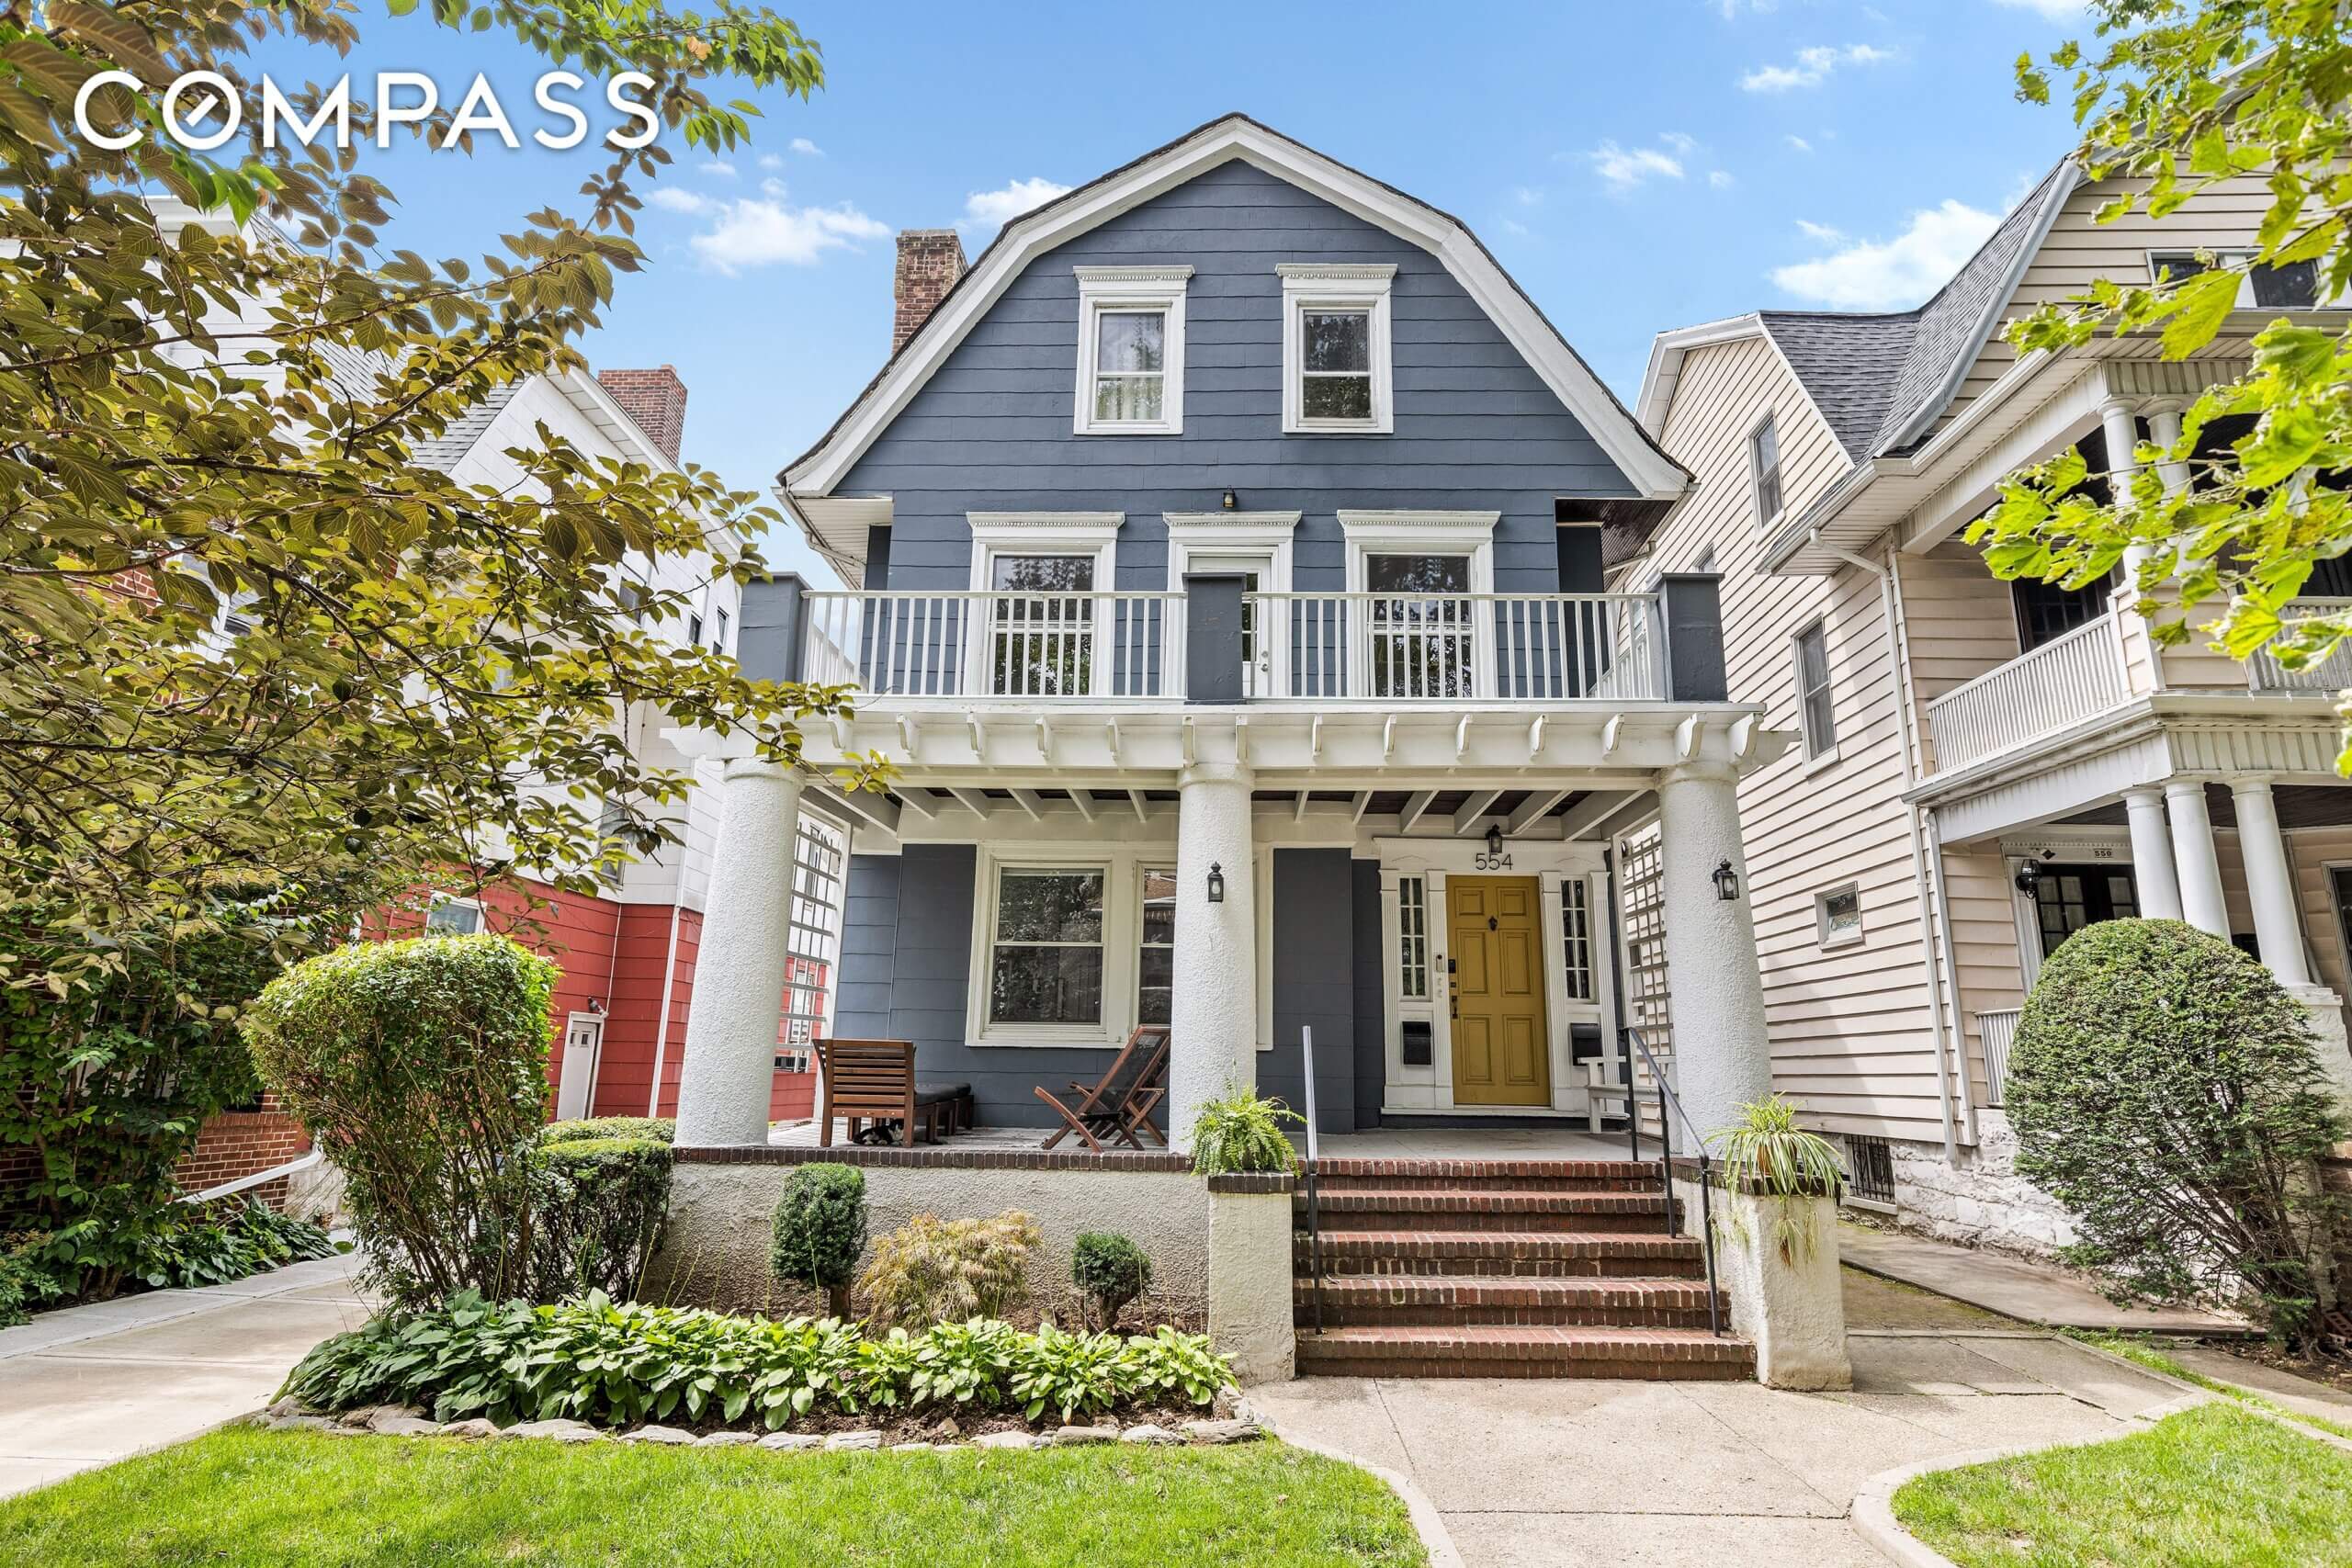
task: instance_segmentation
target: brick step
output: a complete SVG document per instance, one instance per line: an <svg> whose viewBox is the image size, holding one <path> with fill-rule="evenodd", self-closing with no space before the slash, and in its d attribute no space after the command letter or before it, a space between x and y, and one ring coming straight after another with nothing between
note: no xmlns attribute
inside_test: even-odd
<svg viewBox="0 0 2352 1568"><path fill-rule="evenodd" d="M1439 1326L1464 1325L1709 1328L1708 1293L1702 1281L1659 1278L1486 1280L1474 1277L1355 1276L1324 1280L1319 1292L1322 1323L1327 1326ZM1316 1324L1317 1292L1307 1280L1294 1280L1295 1323L1304 1330ZM1723 1324L1729 1324L1728 1301L1719 1292L1717 1303Z"/></svg>
<svg viewBox="0 0 2352 1568"><path fill-rule="evenodd" d="M1704 1253L1696 1240L1654 1233L1516 1232L1425 1228L1390 1231L1350 1230L1324 1233L1322 1247L1325 1274L1337 1277L1472 1276L1497 1278L1704 1278ZM1310 1269L1310 1242L1305 1232L1296 1232L1294 1244L1295 1269L1302 1275Z"/></svg>
<svg viewBox="0 0 2352 1568"><path fill-rule="evenodd" d="M1657 1192L1661 1185L1659 1167L1651 1161L1435 1158L1324 1157L1314 1163L1318 1186L1326 1192L1358 1187L1471 1187L1487 1190L1512 1190Z"/></svg>
<svg viewBox="0 0 2352 1568"><path fill-rule="evenodd" d="M1469 1326L1350 1326L1296 1336L1297 1369L1302 1375L1485 1378L1517 1377L1675 1380L1738 1380L1753 1376L1753 1348L1747 1342L1728 1335L1718 1337L1702 1329L1473 1325Z"/></svg>
<svg viewBox="0 0 2352 1568"><path fill-rule="evenodd" d="M1321 1192L1316 1208L1325 1233L1350 1230L1397 1230L1425 1224L1449 1229L1490 1231L1664 1232L1668 1201L1658 1192L1408 1187L1356 1188ZM1310 1211L1304 1193L1295 1195L1295 1214L1302 1224Z"/></svg>

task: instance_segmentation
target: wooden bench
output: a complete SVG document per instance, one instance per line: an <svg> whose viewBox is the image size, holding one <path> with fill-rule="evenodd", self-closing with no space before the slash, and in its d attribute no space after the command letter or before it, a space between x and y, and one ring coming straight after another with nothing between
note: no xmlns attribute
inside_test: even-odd
<svg viewBox="0 0 2352 1568"><path fill-rule="evenodd" d="M973 1125L973 1097L968 1083L916 1083L913 1043L906 1041L820 1039L813 1042L820 1074L820 1145L831 1147L834 1118L847 1121L849 1141L858 1142L865 1121L899 1122L902 1145L912 1147L919 1123L927 1141L937 1143L943 1128L951 1134Z"/></svg>

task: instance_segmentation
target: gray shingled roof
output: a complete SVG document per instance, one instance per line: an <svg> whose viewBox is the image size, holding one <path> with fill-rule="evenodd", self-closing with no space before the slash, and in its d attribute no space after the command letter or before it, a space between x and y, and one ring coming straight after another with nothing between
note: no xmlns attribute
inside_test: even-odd
<svg viewBox="0 0 2352 1568"><path fill-rule="evenodd" d="M524 385L519 379L503 383L450 423L439 438L420 443L412 453L412 459L421 466L444 472L449 471L480 442L501 412Z"/></svg>
<svg viewBox="0 0 2352 1568"><path fill-rule="evenodd" d="M1996 323L2021 268L2072 186L2069 163L2061 161L2008 213L1985 243L1928 301L1910 311L1886 313L1761 311L1758 317L1852 460L1912 450L1923 442Z"/></svg>

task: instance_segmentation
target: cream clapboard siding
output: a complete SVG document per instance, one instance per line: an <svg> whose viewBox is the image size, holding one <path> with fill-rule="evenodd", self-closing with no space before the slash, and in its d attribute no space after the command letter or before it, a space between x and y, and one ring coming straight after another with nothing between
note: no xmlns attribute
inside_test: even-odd
<svg viewBox="0 0 2352 1568"><path fill-rule="evenodd" d="M2330 865L2352 865L2352 828L2295 829L2287 835L2306 948L2313 963L2313 977L2346 1000L2347 1024L2352 1024L2352 968L2347 968L2347 936L2336 908L2327 870Z"/></svg>
<svg viewBox="0 0 2352 1568"><path fill-rule="evenodd" d="M1934 772L1935 761L1927 708L1934 700L2018 656L2020 649L2011 585L1993 577L1980 555L1965 543L1948 541L1924 556L1897 555L1917 713L1928 772Z"/></svg>
<svg viewBox="0 0 2352 1568"><path fill-rule="evenodd" d="M1834 439L1768 342L1753 338L1696 349L1686 358L1662 434L1663 445L1697 473L1697 484L1662 525L1652 545L1656 568L1687 570L1711 554L1721 579L1731 697L1766 705L1774 728L1799 728L1792 639L1817 617L1825 623L1838 740L1837 761L1810 772L1801 746L1742 784L1741 812L1778 1089L1803 1103L1813 1123L1828 1130L1934 1140L1942 1135L1928 987L1906 814L1899 799L1905 778L1888 631L1878 579L1853 569L1827 578L1764 575L1745 441L1769 405L1776 415L1787 504L1802 507L1846 468ZM1860 943L1825 951L1816 941L1815 896L1852 882L1860 894L1865 935Z"/></svg>
<svg viewBox="0 0 2352 1568"><path fill-rule="evenodd" d="M2044 304L2060 303L2086 293L2093 280L2101 277L2126 284L2150 282L2146 254L2152 249L2242 248L2249 245L2271 197L2261 175L2244 175L2224 181L2188 200L2158 222L2139 205L2129 214L2103 225L2096 221L2098 212L2124 189L2145 190L2147 181L2114 179L2083 184L2070 195L2023 275L2002 318L2005 322ZM2010 368L2017 355L1997 327L1971 367L1957 396L1937 422L1939 430Z"/></svg>

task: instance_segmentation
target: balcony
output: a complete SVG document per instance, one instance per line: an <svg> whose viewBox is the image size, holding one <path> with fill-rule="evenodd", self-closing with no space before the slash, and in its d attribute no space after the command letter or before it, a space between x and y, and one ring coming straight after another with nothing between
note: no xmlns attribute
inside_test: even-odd
<svg viewBox="0 0 2352 1568"><path fill-rule="evenodd" d="M2249 684L2257 693L2318 693L2332 696L2352 686L2352 641L2338 644L2323 659L2298 671L2287 671L2267 649L2257 651L2248 661ZM2288 624L2300 619L2342 616L2352 613L2352 599L2298 599L2289 608Z"/></svg>
<svg viewBox="0 0 2352 1568"><path fill-rule="evenodd" d="M2006 663L1929 702L1926 711L1939 773L1949 773L2010 749L2050 736L2122 705L2130 694L2116 614L2111 611Z"/></svg>
<svg viewBox="0 0 2352 1568"><path fill-rule="evenodd" d="M1017 703L1182 702L1186 697L1187 637L1236 638L1242 700L1433 705L1487 701L1545 703L1662 701L1669 691L1659 598L1634 594L1443 594L1246 592L1217 606L1180 592L809 592L805 594L801 678L886 697ZM1224 613L1238 605L1238 629Z"/></svg>

